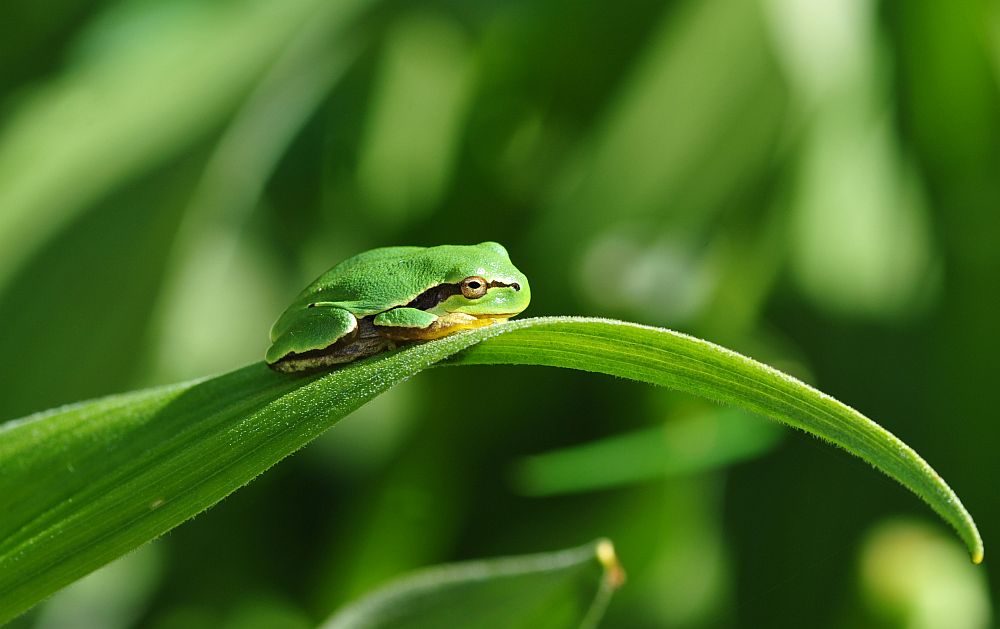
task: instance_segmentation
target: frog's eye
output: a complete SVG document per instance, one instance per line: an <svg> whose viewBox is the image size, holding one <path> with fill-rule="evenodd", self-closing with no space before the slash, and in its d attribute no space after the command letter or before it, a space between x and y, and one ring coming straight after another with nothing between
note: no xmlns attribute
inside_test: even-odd
<svg viewBox="0 0 1000 629"><path fill-rule="evenodd" d="M470 276L461 281L461 291L464 297L471 299L477 299L482 297L486 294L488 287L488 283L484 278L477 276Z"/></svg>

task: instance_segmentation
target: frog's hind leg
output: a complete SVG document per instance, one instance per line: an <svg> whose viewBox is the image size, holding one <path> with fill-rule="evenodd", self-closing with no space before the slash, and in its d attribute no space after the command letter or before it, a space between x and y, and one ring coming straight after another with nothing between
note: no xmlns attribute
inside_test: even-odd
<svg viewBox="0 0 1000 629"><path fill-rule="evenodd" d="M270 367L280 372L297 372L313 370L350 361L377 353L386 348L386 341L375 332L367 320L360 324L353 314L344 309L319 305L303 310L297 320L276 339L267 353L266 360Z"/></svg>

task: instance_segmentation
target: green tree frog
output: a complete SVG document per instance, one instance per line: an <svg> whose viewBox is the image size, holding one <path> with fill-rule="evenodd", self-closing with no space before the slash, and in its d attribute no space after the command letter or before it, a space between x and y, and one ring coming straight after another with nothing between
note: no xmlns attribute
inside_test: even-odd
<svg viewBox="0 0 1000 629"><path fill-rule="evenodd" d="M266 354L266 362L273 369L283 372L312 370L369 356L406 342L435 339L463 330L503 321L522 312L529 305L530 291L526 277L512 264L504 247L494 241L468 246L446 245L431 247L386 247L365 252L345 260L322 275L304 290L276 321L270 332L272 344Z"/></svg>

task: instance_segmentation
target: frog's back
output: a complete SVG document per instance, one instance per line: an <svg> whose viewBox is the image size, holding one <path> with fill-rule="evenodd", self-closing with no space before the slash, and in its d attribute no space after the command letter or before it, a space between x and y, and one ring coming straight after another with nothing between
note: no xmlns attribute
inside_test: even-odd
<svg viewBox="0 0 1000 629"><path fill-rule="evenodd" d="M304 292L331 288L353 273L369 274L376 271L385 264L403 258L411 257L415 254L426 251L427 247L407 246L394 246L378 248L366 251L346 259L336 265L315 280Z"/></svg>
<svg viewBox="0 0 1000 629"><path fill-rule="evenodd" d="M370 250L343 261L322 275L301 293L290 311L306 307L309 303L324 302L345 308L358 316L366 316L408 303L426 290L442 283L455 283L468 276L497 273L503 276L513 270L505 249L497 243L485 242L478 245L441 245L433 247L389 247Z"/></svg>
<svg viewBox="0 0 1000 629"><path fill-rule="evenodd" d="M396 297L419 293L424 287L421 262L430 248L411 246L397 246L373 249L344 260L322 275L303 291L299 299L352 303L354 310L370 310L375 312L396 305L388 295Z"/></svg>

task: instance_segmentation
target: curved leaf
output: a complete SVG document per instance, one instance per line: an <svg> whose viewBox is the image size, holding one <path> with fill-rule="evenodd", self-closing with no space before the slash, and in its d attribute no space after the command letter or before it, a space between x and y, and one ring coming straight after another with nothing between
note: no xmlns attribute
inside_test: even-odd
<svg viewBox="0 0 1000 629"><path fill-rule="evenodd" d="M955 493L926 461L897 437L851 407L782 372L710 342L670 330L605 319L555 317L530 319L512 323L524 328L521 333L505 335L465 351L447 364L523 364L557 366L604 373L685 391L776 420L820 437L862 458L918 495L955 529L966 544L975 563L981 563L985 549L976 525Z"/></svg>
<svg viewBox="0 0 1000 629"><path fill-rule="evenodd" d="M323 625L323 629L446 629L468 625L471 618L478 629L518 627L583 629L596 626L613 592L623 581L624 575L609 541L599 540L584 546L557 552L465 562L420 570L397 580L339 611Z"/></svg>
<svg viewBox="0 0 1000 629"><path fill-rule="evenodd" d="M176 526L215 503L309 441L379 393L426 368L451 357L447 364L536 364L600 372L687 391L782 421L828 440L865 459L919 495L960 533L978 563L984 550L975 524L954 493L927 463L901 441L853 409L780 372L711 343L668 330L602 319L558 317L519 320L473 330L361 361L327 373L298 378L274 373L259 363L214 378L105 398L37 414L0 426L0 622L15 616L58 588Z"/></svg>

